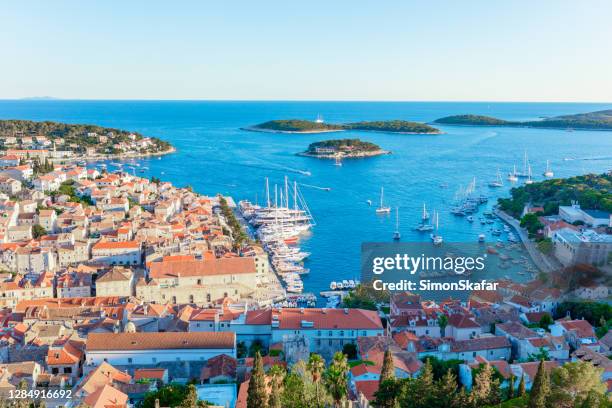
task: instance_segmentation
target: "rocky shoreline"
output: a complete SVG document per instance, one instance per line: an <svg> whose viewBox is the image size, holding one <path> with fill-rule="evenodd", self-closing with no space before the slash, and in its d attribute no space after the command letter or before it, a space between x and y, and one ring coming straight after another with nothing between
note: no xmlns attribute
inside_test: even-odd
<svg viewBox="0 0 612 408"><path fill-rule="evenodd" d="M325 129L315 130L293 131L277 130L271 129L267 129L252 127L243 127L239 129L241 130L255 132L268 133L291 134L314 134L325 133L342 132L346 129Z"/></svg>
<svg viewBox="0 0 612 408"><path fill-rule="evenodd" d="M122 160L142 158L151 157L161 156L174 153L178 150L172 145L170 148L164 151L146 153L124 154L105 155L89 156L77 156L66 158L54 158L49 161L61 163L70 162L76 162L81 161L92 162L106 160Z"/></svg>
<svg viewBox="0 0 612 408"><path fill-rule="evenodd" d="M372 157L391 154L393 153L390 151L380 149L381 150L358 152L359 153L341 154L317 154L308 152L304 152L296 153L297 156L309 157L313 158L322 159L334 159L338 158L343 159L355 159Z"/></svg>

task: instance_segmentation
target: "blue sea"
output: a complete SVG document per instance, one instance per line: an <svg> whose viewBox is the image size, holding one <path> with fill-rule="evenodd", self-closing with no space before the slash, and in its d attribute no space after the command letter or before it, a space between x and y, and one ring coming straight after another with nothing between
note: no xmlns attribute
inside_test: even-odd
<svg viewBox="0 0 612 408"><path fill-rule="evenodd" d="M548 159L557 178L593 172L600 173L612 169L612 132L439 126L444 135L413 135L370 133L355 131L333 134L272 134L243 131L239 128L274 119L299 118L313 120L321 114L327 122L398 119L428 122L444 116L467 113L488 115L510 120L526 120L612 108L612 104L543 103L351 102L95 101L50 100L46 101L5 101L0 101L0 118L39 120L94 124L136 131L169 141L179 150L174 154L140 162L149 169L142 176L156 176L180 186L190 185L198 192L211 195L218 193L230 195L237 201L242 199L263 202L265 177L280 185L285 175L298 182L317 224L310 235L302 240L301 247L312 254L306 265L312 271L304 278L305 290L317 293L328 288L330 281L359 277L361 242L390 242L395 226L395 214L385 217L377 216L366 200L378 201L381 185L385 190L385 204L398 209L403 242L428 240L430 236L411 230L418 223L423 203L440 213L440 231L446 242L475 242L480 232L490 236L491 225L472 224L449 213L450 204L460 186L465 186L475 177L482 192L490 196L488 208L501 196L506 196L510 187L505 179L514 164L522 171L524 151L528 154L535 180L541 179ZM359 160L346 160L340 168L329 161L295 156L313 142L337 137L368 140L392 151L391 155ZM499 168L507 187L491 191L485 184L494 179ZM308 186L330 187L330 192ZM302 175L299 171L310 171L312 176Z"/></svg>

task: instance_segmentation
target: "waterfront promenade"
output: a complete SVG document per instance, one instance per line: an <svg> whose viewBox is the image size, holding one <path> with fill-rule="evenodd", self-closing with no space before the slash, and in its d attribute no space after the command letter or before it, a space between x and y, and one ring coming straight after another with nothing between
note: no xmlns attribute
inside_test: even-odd
<svg viewBox="0 0 612 408"><path fill-rule="evenodd" d="M555 259L551 257L548 257L541 253L536 244L529 239L527 231L521 227L519 221L500 209L495 209L495 214L501 219L512 227L517 233L520 239L525 246L532 260L541 272L549 273L561 269L562 265Z"/></svg>

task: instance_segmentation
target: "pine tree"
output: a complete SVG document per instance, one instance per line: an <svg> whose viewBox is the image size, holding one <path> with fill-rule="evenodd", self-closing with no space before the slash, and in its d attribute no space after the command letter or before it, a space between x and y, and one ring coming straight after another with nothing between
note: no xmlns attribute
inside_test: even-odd
<svg viewBox="0 0 612 408"><path fill-rule="evenodd" d="M422 369L420 376L408 383L407 392L402 397L400 403L402 407L404 406L418 408L428 408L432 406L435 399L435 388L433 371L431 363L429 359L427 359Z"/></svg>
<svg viewBox="0 0 612 408"><path fill-rule="evenodd" d="M436 384L436 406L443 407L451 407L453 402L457 396L457 379L455 375L450 368L444 375Z"/></svg>
<svg viewBox="0 0 612 408"><path fill-rule="evenodd" d="M187 386L187 390L182 402L180 406L182 408L195 408L197 407L198 399L196 388L192 383Z"/></svg>
<svg viewBox="0 0 612 408"><path fill-rule="evenodd" d="M509 387L508 385L507 395L508 399L513 399L514 397L514 386L515 378L513 374L511 374L509 381Z"/></svg>
<svg viewBox="0 0 612 408"><path fill-rule="evenodd" d="M247 399L247 408L267 408L267 395L265 375L261 354L257 351L255 355L253 367L250 378Z"/></svg>
<svg viewBox="0 0 612 408"><path fill-rule="evenodd" d="M381 383L387 380L395 378L395 369L393 359L391 352L388 347L384 354L384 356L379 383Z"/></svg>
<svg viewBox="0 0 612 408"><path fill-rule="evenodd" d="M546 406L547 398L549 397L551 388L550 383L550 379L548 373L545 368L543 359L539 364L537 373L533 382L528 404L528 408L545 408Z"/></svg>
<svg viewBox="0 0 612 408"><path fill-rule="evenodd" d="M492 397L493 375L492 367L488 364L484 364L474 380L474 385L470 394L470 401L474 406L485 405L489 404ZM499 383L497 383L498 387Z"/></svg>
<svg viewBox="0 0 612 408"><path fill-rule="evenodd" d="M525 396L526 394L526 389L524 373L521 377L521 378L518 389L518 396L521 397Z"/></svg>
<svg viewBox="0 0 612 408"><path fill-rule="evenodd" d="M268 408L282 408L283 381L285 377L285 371L283 367L278 365L275 365L269 370L268 375L270 379L271 390L268 403Z"/></svg>

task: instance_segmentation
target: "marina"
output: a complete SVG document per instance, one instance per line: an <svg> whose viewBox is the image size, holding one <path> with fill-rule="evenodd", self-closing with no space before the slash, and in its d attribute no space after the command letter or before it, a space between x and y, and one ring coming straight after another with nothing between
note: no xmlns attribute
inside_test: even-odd
<svg viewBox="0 0 612 408"><path fill-rule="evenodd" d="M533 182L544 180L547 159L554 176L559 178L591 172L602 173L612 168L612 141L607 131L595 131L461 126L438 126L445 134L436 136L415 136L345 130L346 137L366 139L390 150L393 154L362 160L343 160L341 165L294 155L320 139L320 135L304 134L284 135L240 131L241 127L275 118L316 118L320 112L329 122L346 123L374 118L384 120L400 118L428 122L450 114L470 112L515 120L593 111L609 108L607 104L440 103L262 102L200 102L184 103L168 101L132 102L133 109L128 111L118 102L24 101L17 104L2 101L4 116L43 120L50 119L75 123L95 123L120 128L127 128L170 141L178 150L169 156L136 158L136 173L142 177L155 177L182 186L190 185L195 191L213 196L219 192L237 200L248 199L256 206L266 207L264 178L270 178L270 201L274 204L274 182L286 202L283 175L289 175L289 211L293 206L293 180L317 223L315 227L288 238L287 248L298 247L300 252L310 254L301 262L308 273L298 275L303 285L302 295L329 290L331 281L355 280L360 268L361 242L391 242L398 218L401 242L431 242L430 234L434 232L433 211L439 213L439 235L443 236L443 245L455 242L479 242L483 234L485 245L495 246L499 238L504 245L521 239L513 228L508 234L498 218L487 216L499 198L508 196L510 188L524 184L526 176L514 181L502 176L504 187L490 188L487 183L497 179L497 170L504 174L523 171L525 151L531 164ZM478 211L457 216L449 211L459 202L455 196L460 185L468 186L476 176L474 197L487 196L487 202L478 205ZM383 205L390 211L380 217L374 214L380 203L380 187L384 187ZM529 279L530 273L520 275L509 268L505 273L518 282ZM430 216L422 230L416 229L422 222L423 202ZM110 172L120 168L109 163L132 163L114 159L103 163ZM303 255L287 254L293 261ZM499 236L492 235L495 229L502 231ZM254 233L259 227L249 224Z"/></svg>

